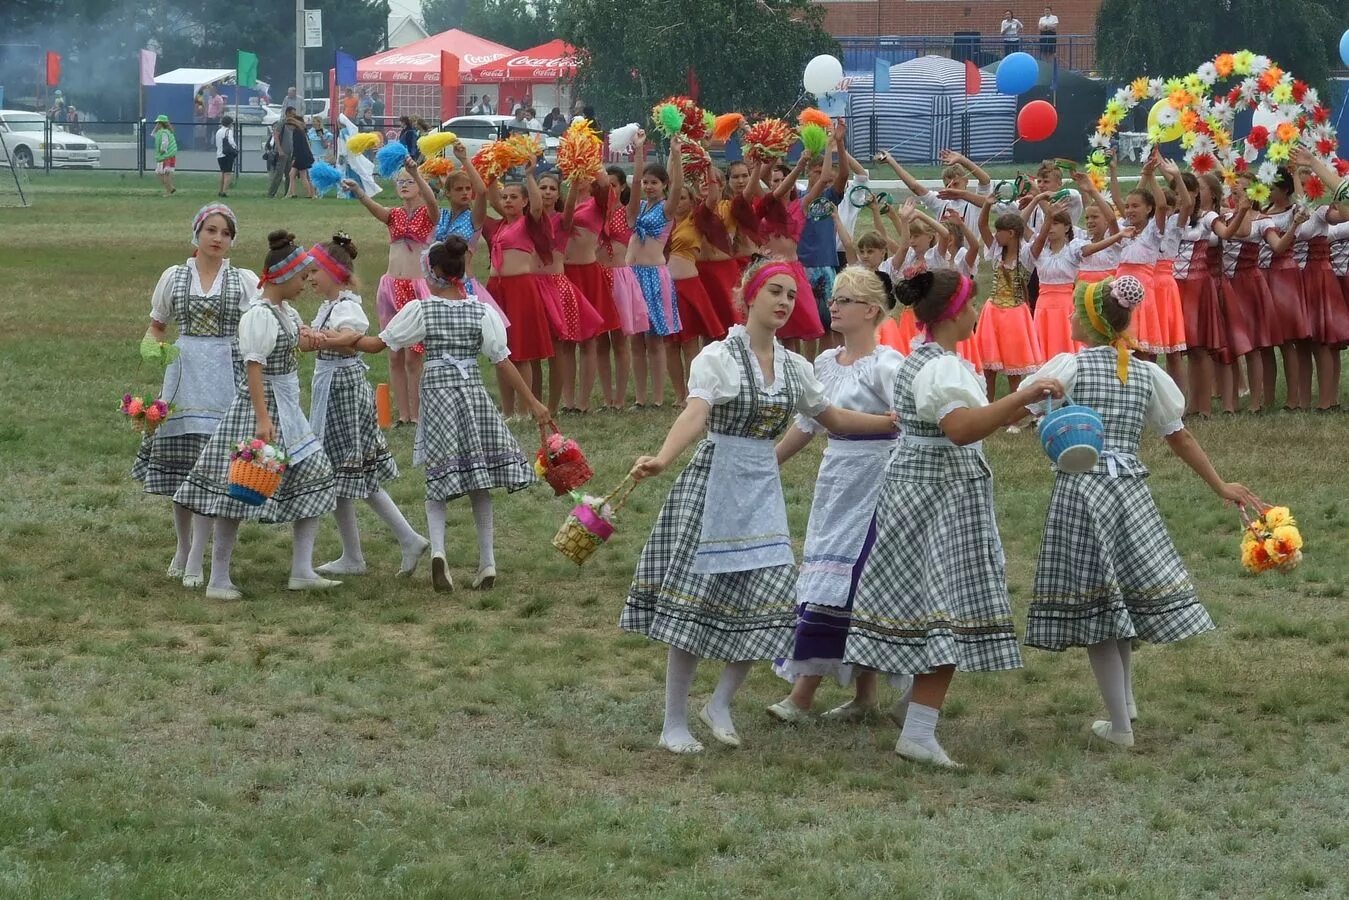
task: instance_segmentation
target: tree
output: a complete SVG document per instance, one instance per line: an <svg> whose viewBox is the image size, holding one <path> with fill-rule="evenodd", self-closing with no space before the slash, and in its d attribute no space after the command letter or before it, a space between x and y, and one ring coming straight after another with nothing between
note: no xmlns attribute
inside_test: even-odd
<svg viewBox="0 0 1349 900"><path fill-rule="evenodd" d="M464 27L469 0L422 0L422 14L424 26L429 34L437 34L452 29Z"/></svg>
<svg viewBox="0 0 1349 900"><path fill-rule="evenodd" d="M1188 74L1220 52L1246 49L1269 56L1298 78L1316 86L1325 86L1343 18L1344 0L1169 0L1164 21L1159 15L1156 0L1104 0L1097 21L1097 66L1110 79L1124 82L1140 75L1163 77Z"/></svg>
<svg viewBox="0 0 1349 900"><path fill-rule="evenodd" d="M511 48L522 50L550 41L555 35L555 22L559 5L558 0L467 0L466 11L461 28L471 33Z"/></svg>
<svg viewBox="0 0 1349 900"><path fill-rule="evenodd" d="M582 52L583 63L577 79L580 95L595 106L601 122L645 121L652 105L667 95L688 93L692 71L700 88L699 104L716 112L785 113L799 96L804 65L814 54L839 52L837 43L822 29L823 9L807 0L775 0L771 6L763 0L572 0L559 8L559 35Z"/></svg>

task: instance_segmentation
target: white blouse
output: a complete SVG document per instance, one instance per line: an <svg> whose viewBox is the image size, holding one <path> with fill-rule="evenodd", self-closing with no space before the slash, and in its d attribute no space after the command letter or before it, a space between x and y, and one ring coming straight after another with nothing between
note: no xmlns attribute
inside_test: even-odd
<svg viewBox="0 0 1349 900"><path fill-rule="evenodd" d="M1158 364L1133 357L1130 361L1130 369L1140 368L1150 371L1154 387L1145 415L1145 423L1164 436L1172 434L1184 428L1183 417L1186 404L1184 395L1171 377ZM1070 396L1075 386L1078 369L1076 354L1062 353L1049 360L1036 374L1036 379L1057 379ZM1032 408L1042 412L1046 404L1037 403Z"/></svg>
<svg viewBox="0 0 1349 900"><path fill-rule="evenodd" d="M1073 223L1081 222L1085 211L1084 201L1080 192L1071 188L1066 188L1067 194L1065 201L1068 207L1067 211ZM1028 229L1032 232L1037 232L1042 225L1044 213L1040 205L1034 204L1030 210L1026 218Z"/></svg>
<svg viewBox="0 0 1349 900"><path fill-rule="evenodd" d="M1119 264L1155 265L1160 256L1163 237L1157 226L1155 218L1150 218L1143 230L1132 238L1124 237L1119 243L1120 248ZM1120 228L1129 227L1127 222L1121 221Z"/></svg>
<svg viewBox="0 0 1349 900"><path fill-rule="evenodd" d="M336 331L350 329L363 334L368 331L370 322L362 307L361 296L349 291L342 291L336 299L323 301L310 328Z"/></svg>
<svg viewBox="0 0 1349 900"><path fill-rule="evenodd" d="M1328 235L1331 242L1331 258L1333 270L1337 277L1342 277L1349 272L1349 221L1328 226Z"/></svg>
<svg viewBox="0 0 1349 900"><path fill-rule="evenodd" d="M473 299L453 300L433 296L406 304L391 320L379 336L390 350L401 350L423 342L426 336L426 331L423 304L432 303L450 303L479 302ZM505 326L497 312L490 306L483 304L482 333L482 353L495 365L510 357Z"/></svg>
<svg viewBox="0 0 1349 900"><path fill-rule="evenodd" d="M1029 270L1035 269L1035 258L1032 254L1032 241L1023 239L1020 246L1018 255L1020 264ZM995 267L1003 264L1003 247L995 241L991 245L984 248L983 257Z"/></svg>
<svg viewBox="0 0 1349 900"><path fill-rule="evenodd" d="M1202 243L1207 251L1208 246L1217 244L1219 239L1212 229L1213 224L1218 218L1217 212L1210 211L1201 215L1194 225L1185 224L1177 229L1180 242L1175 263L1175 276L1178 281L1188 280L1191 272L1194 248L1196 244Z"/></svg>
<svg viewBox="0 0 1349 900"><path fill-rule="evenodd" d="M1168 217L1165 231L1162 235L1159 254L1161 260L1175 260L1178 254L1182 237L1180 220L1178 214L1173 214Z"/></svg>
<svg viewBox="0 0 1349 900"><path fill-rule="evenodd" d="M987 405L986 387L971 366L954 353L947 352L925 364L919 371L911 384L917 415L923 421L938 425L948 414L959 408L980 408Z"/></svg>
<svg viewBox="0 0 1349 900"><path fill-rule="evenodd" d="M1113 272L1118 266L1122 250L1120 243L1116 242L1093 254L1088 255L1083 253L1078 272ZM1096 241L1088 239L1083 246Z"/></svg>
<svg viewBox="0 0 1349 900"><path fill-rule="evenodd" d="M1047 241L1038 257L1033 257L1041 284L1074 284L1083 261L1082 249L1087 242L1076 238L1065 242L1058 252L1053 251Z"/></svg>
<svg viewBox="0 0 1349 900"><path fill-rule="evenodd" d="M157 322L168 325L172 320L172 302L171 289L178 268L177 264L168 268L162 273L152 294L150 316ZM210 297L217 296L221 289L224 275L230 264L228 259L223 260L215 279L208 289L202 285L196 257L187 260L186 265L190 271L190 291L194 296ZM239 309L246 312L258 295L258 276L250 270L236 269L243 287Z"/></svg>
<svg viewBox="0 0 1349 900"><path fill-rule="evenodd" d="M272 312L272 305L266 301L260 300L251 306L241 317L238 330L238 344L241 355L245 362L255 362L264 364L277 343L280 333L281 324ZM297 337L302 323L300 316L289 304L283 301L279 308L283 317L293 325L294 330L287 329L292 337Z"/></svg>
<svg viewBox="0 0 1349 900"><path fill-rule="evenodd" d="M821 353L816 359L814 365L815 374L824 388L831 405L844 409L876 414L888 414L892 409L895 379L905 358L891 347L880 345L869 355L844 366L837 360L843 348L832 348ZM799 416L795 425L803 432L814 433L825 431L824 427L810 418Z"/></svg>
<svg viewBox="0 0 1349 900"><path fill-rule="evenodd" d="M724 340L708 344L691 362L688 383L688 397L700 399L712 406L731 402L740 394L742 370L738 354L732 352ZM785 391L787 366L794 368L804 388L796 404L797 412L813 419L831 405L824 387L816 377L813 368L802 356L787 350L779 343L775 342L773 383L765 386L763 375L757 363L751 366L757 387L770 396L775 396ZM728 338L741 335L748 341L746 328L736 324L728 334ZM751 360L756 359L751 351Z"/></svg>
<svg viewBox="0 0 1349 900"><path fill-rule="evenodd" d="M947 208L954 208L961 216L968 228L975 234L979 234L980 222L985 213L983 207L964 200L946 200L938 197L936 191L930 190L918 199L933 218L940 220ZM981 196L987 196L993 188L992 183L988 184L976 183L974 192Z"/></svg>

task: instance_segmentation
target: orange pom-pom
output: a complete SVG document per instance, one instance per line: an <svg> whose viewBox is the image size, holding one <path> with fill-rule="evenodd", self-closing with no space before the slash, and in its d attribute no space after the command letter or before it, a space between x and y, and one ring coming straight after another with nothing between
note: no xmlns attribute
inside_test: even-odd
<svg viewBox="0 0 1349 900"><path fill-rule="evenodd" d="M573 123L564 133L560 140L557 152L557 165L565 180L571 181L579 177L591 177L596 175L602 170L602 141L589 120L581 120Z"/></svg>
<svg viewBox="0 0 1349 900"><path fill-rule="evenodd" d="M441 178L453 172L455 167L453 162L448 158L441 156L436 156L427 159L419 168L423 175L428 178Z"/></svg>
<svg viewBox="0 0 1349 900"><path fill-rule="evenodd" d="M827 114L816 108L805 108L799 115L798 120L798 124L802 126L809 124L816 124L830 132L833 128L833 122Z"/></svg>
<svg viewBox="0 0 1349 900"><path fill-rule="evenodd" d="M745 123L745 117L739 113L728 113L715 117L712 135L713 139L719 141L726 141Z"/></svg>

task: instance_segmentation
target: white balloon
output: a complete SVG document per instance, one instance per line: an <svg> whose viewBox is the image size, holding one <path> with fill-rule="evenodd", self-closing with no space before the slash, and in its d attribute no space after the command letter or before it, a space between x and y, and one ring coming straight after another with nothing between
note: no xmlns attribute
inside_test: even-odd
<svg viewBox="0 0 1349 900"><path fill-rule="evenodd" d="M810 60L803 73L803 88L816 96L835 90L843 78L843 68L841 62L835 57L828 55L820 55Z"/></svg>

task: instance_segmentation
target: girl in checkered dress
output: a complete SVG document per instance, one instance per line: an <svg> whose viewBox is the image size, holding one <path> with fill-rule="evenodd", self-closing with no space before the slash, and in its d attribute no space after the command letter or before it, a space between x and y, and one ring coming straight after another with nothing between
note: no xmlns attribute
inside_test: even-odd
<svg viewBox="0 0 1349 900"><path fill-rule="evenodd" d="M748 304L746 325L733 327L725 340L709 344L691 363L688 402L656 456L640 456L630 474L636 480L662 473L708 428L687 468L677 477L641 555L619 626L670 645L667 669L665 719L659 746L675 753L698 753L704 748L690 733L687 712L690 686L701 657L727 661L713 697L699 715L717 740L732 747L741 744L730 715L730 702L756 660L783 657L792 643L796 572L773 441L784 433L796 412L810 417L836 434L882 434L894 431L894 418L833 408L806 360L782 347L774 335L788 320L798 297L795 268L779 260L763 260L748 268L738 293Z"/></svg>
<svg viewBox="0 0 1349 900"><path fill-rule="evenodd" d="M467 244L455 235L432 245L423 256L422 270L433 295L398 312L377 338L360 338L353 346L363 351L404 348L420 343L425 347L426 363L420 397L427 414L419 422L414 450L414 463L426 469L426 506L432 557L432 584L438 593L454 590L445 555L446 502L468 494L478 537L479 562L473 588L490 589L495 583L494 528L490 489L504 488L512 492L526 488L536 480L532 468L483 385L476 357L483 353L494 363L500 384L518 394L541 424L549 421L549 410L534 396L509 357L505 325L491 306L475 301L465 290Z"/></svg>
<svg viewBox="0 0 1349 900"><path fill-rule="evenodd" d="M369 369L355 350L344 348L319 349L311 394L310 422L335 471L337 496L336 515L342 547L341 557L316 569L322 575L363 575L366 571L354 501L363 499L392 530L403 552L399 576L411 575L430 543L413 529L382 485L398 476L398 468L378 424L373 391L364 373ZM316 263L313 269L314 288L325 298L310 328L314 333L332 336L347 332L363 336L370 324L357 293L352 267L358 251L349 237L339 233L328 245L316 245L309 251Z"/></svg>
<svg viewBox="0 0 1349 900"><path fill-rule="evenodd" d="M1145 425L1160 431L1174 452L1226 502L1259 505L1255 497L1242 485L1223 481L1182 421L1186 399L1174 381L1157 364L1131 358L1130 315L1146 295L1143 284L1129 275L1094 284L1080 284L1075 293L1074 337L1090 345L1080 353L1056 356L1040 372L1059 381L1075 401L1099 412L1105 427L1105 448L1095 469L1085 474L1056 473L1037 565L1026 636L1027 645L1057 651L1084 645L1110 718L1094 722L1090 729L1100 739L1123 746L1133 746L1132 721L1136 716L1131 683L1131 642L1135 637L1153 643L1170 643L1211 630L1215 626L1201 603L1145 483L1148 471L1137 455Z"/></svg>
<svg viewBox="0 0 1349 900"><path fill-rule="evenodd" d="M236 346L246 368L246 376L220 424L173 500L215 521L210 580L206 592L209 599L235 600L243 596L231 579L230 567L240 521L293 522L293 554L288 590L328 589L340 584L317 575L311 563L320 517L335 508L335 483L331 465L300 406L298 353L317 349L318 344L289 302L305 289L314 261L286 230L279 230L268 235L269 249L261 282L262 296L240 319ZM239 443L255 437L282 448L290 460L278 489L262 506L250 506L228 495L230 454Z"/></svg>
<svg viewBox="0 0 1349 900"><path fill-rule="evenodd" d="M162 395L175 409L157 430L143 438L131 474L144 484L144 492L173 498L231 404L244 369L234 346L240 317L256 294L257 276L251 271L234 268L226 257L237 234L236 217L226 205L214 203L202 208L194 219L192 243L196 249L188 262L165 269L152 295L150 324L140 348L146 362L163 362L166 351L163 342L170 322L177 328L176 357L166 366ZM173 503L177 548L167 572L169 578L182 579L185 588L203 585L203 556L212 523L207 517L195 517L185 505Z"/></svg>
<svg viewBox="0 0 1349 900"><path fill-rule="evenodd" d="M955 671L999 671L1021 666L1006 585L1003 554L994 515L991 473L979 446L983 438L1025 414L1025 406L1047 393L1062 394L1057 382L1038 380L990 404L974 370L956 354L956 344L970 336L978 316L971 302L976 288L971 279L950 269L921 273L897 285L900 301L914 307L926 341L913 349L895 377L894 403L903 433L889 460L871 528L872 546L857 585L843 663L870 668L893 676L914 676L912 691L894 712L904 723L895 751L904 758L957 768L935 737L936 722Z"/></svg>

